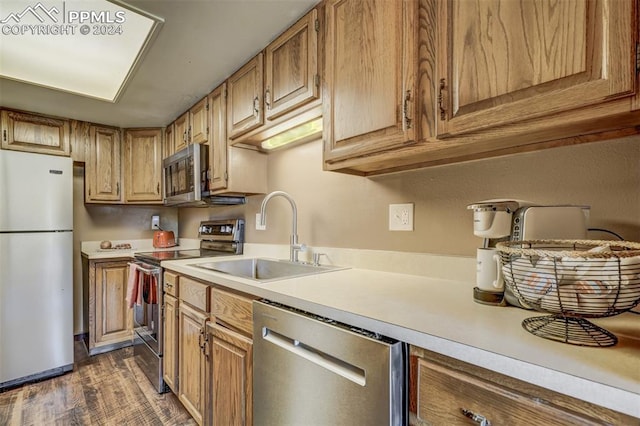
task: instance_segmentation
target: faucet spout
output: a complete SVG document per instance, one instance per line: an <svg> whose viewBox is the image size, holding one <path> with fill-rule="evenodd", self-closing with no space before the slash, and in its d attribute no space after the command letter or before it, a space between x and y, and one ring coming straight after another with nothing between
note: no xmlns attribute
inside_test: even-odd
<svg viewBox="0 0 640 426"><path fill-rule="evenodd" d="M278 196L285 198L290 203L292 210L292 227L290 241L290 261L294 262L298 262L298 252L304 249L304 245L298 243L297 226L297 207L292 197L287 193L283 191L275 191L268 194L263 200L260 209L260 225L264 227L266 226L266 206L271 199Z"/></svg>

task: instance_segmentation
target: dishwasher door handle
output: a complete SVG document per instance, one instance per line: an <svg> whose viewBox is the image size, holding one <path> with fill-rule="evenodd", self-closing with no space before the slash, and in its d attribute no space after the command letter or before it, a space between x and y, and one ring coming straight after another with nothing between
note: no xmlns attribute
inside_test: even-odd
<svg viewBox="0 0 640 426"><path fill-rule="evenodd" d="M263 326L262 333L263 339L280 347L317 365L343 377L363 387L366 385L366 375L364 370L356 366L315 348L308 346L296 339L292 339L267 328Z"/></svg>

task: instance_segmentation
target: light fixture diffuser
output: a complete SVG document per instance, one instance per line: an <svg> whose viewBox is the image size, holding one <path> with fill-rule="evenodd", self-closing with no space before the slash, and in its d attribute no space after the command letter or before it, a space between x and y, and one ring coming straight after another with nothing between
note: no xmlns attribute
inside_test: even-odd
<svg viewBox="0 0 640 426"><path fill-rule="evenodd" d="M46 0L31 2L1 0L0 5L0 77L7 78L111 102L116 101L160 26L163 20L124 4L102 0Z"/></svg>

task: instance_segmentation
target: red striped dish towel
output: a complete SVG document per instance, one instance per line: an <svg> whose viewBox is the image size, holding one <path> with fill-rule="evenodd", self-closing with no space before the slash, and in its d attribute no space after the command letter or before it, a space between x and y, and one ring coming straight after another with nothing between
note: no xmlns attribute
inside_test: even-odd
<svg viewBox="0 0 640 426"><path fill-rule="evenodd" d="M133 308L134 304L142 305L142 298L141 281L142 275L138 269L138 265L134 263L130 263L130 267L129 272L127 286L127 295L126 300L128 308Z"/></svg>

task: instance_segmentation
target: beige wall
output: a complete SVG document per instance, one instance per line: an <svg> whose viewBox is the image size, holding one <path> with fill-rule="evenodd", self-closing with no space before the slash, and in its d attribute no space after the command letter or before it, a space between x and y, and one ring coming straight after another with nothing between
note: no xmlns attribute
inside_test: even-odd
<svg viewBox="0 0 640 426"><path fill-rule="evenodd" d="M448 254L473 256L481 240L472 234L472 212L466 209L467 203L494 198L517 198L544 204L575 204L591 206L591 227L607 228L620 234L628 240L640 241L640 135L629 138L558 148L506 157L442 166L392 175L369 178L322 171L322 143L317 141L269 155L269 190L283 190L291 194L297 203L300 241L308 245ZM247 217L246 241L257 243L288 244L291 225L291 215L288 203L283 199L273 198L267 207L268 218L266 231L255 231L255 214L259 209L262 196L253 196L246 206L179 209L179 225L182 236L196 238L198 221L210 218ZM388 232L388 204L406 202L415 203L415 230L411 232ZM590 233L589 238L595 239L608 237L601 233Z"/></svg>
<svg viewBox="0 0 640 426"><path fill-rule="evenodd" d="M127 206L105 205L84 205L84 166L74 166L73 194L74 206L74 335L88 331L83 329L83 312L82 308L83 292L81 256L80 246L82 241L122 240L151 239L153 234L151 227L151 216L158 213L161 218L161 225L164 229L177 231L178 216L177 209L158 206Z"/></svg>

